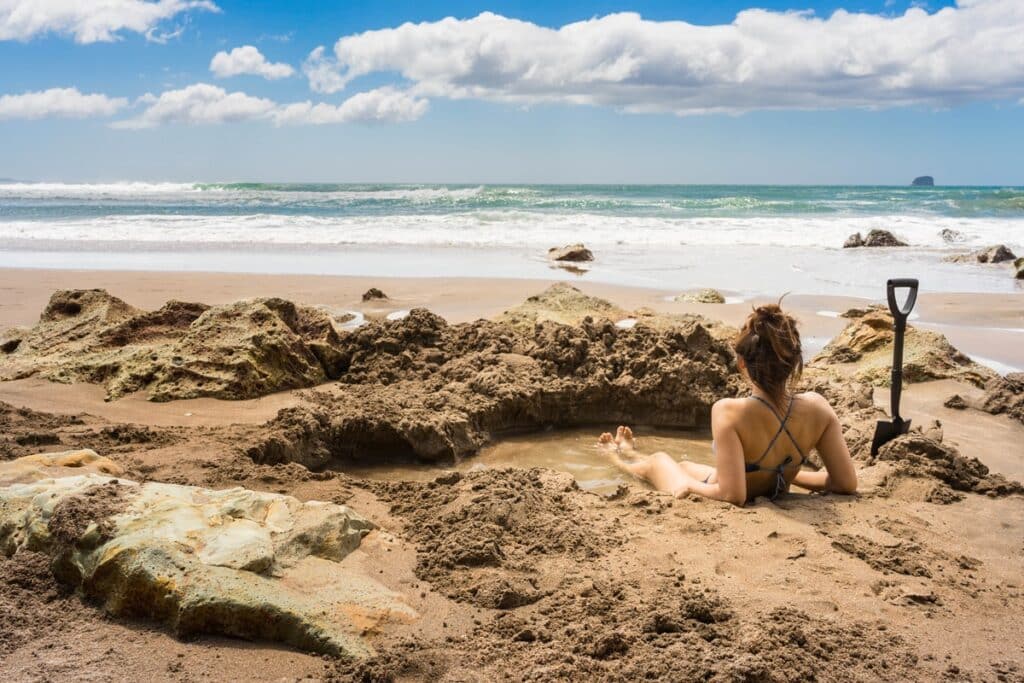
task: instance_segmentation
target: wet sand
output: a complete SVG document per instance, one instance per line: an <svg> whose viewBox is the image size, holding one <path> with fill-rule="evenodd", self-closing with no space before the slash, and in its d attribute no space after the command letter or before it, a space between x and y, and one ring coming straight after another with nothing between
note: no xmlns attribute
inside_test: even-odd
<svg viewBox="0 0 1024 683"><path fill-rule="evenodd" d="M963 494L959 501L941 505L928 498L937 481L919 472L896 477L899 462L858 463L861 484L859 497L793 494L772 503L760 499L742 510L709 501L677 500L632 484L619 496L580 491L558 472L500 470L506 464L554 467L589 483L612 477L596 460L591 438L615 424L502 439L460 465L460 477L426 481L405 464L373 473L337 464L315 473L296 463L262 464L238 450L279 411L306 402L310 390L284 392L246 401L195 399L154 404L139 394L105 402L102 386L23 380L0 383L0 401L16 406L3 416L19 451L93 447L114 459L135 478L220 488L239 486L349 504L381 527L366 538L356 560L379 569L381 583L409 598L424 618L371 636L380 656L366 665L329 661L272 645L206 637L184 644L148 622L107 618L76 598L60 598L5 583L0 602L21 631L0 631L0 679L69 678L208 680L520 680L527 673L537 679L616 680L657 679L778 680L1024 680L1024 593L1020 592L1024 506L1021 496ZM0 326L33 324L55 288L102 287L139 307L153 309L173 298L217 304L253 296L275 296L378 316L422 305L454 321L497 315L547 286L548 281L364 278L65 271L0 270ZM1024 425L1007 417L943 407L949 395L977 396L978 388L945 379L907 387L903 409L919 426L940 418L946 438L993 470L1019 479L1024 472ZM924 295L919 306L921 320L972 331L965 351L1024 367L1024 353L1011 332L986 336L984 328L1021 328L1021 295ZM659 312L697 312L735 325L746 315L751 302L705 305L670 302L673 292L583 282L573 283L628 310L646 307ZM828 313L867 303L853 298L793 296L786 302L801 318L805 340L830 340L847 322ZM706 436L646 431L639 428L640 449L706 457ZM372 285L383 289L392 299L363 304L361 294ZM481 564L461 563L466 544L486 550ZM889 393L876 389L875 404L886 406Z"/></svg>

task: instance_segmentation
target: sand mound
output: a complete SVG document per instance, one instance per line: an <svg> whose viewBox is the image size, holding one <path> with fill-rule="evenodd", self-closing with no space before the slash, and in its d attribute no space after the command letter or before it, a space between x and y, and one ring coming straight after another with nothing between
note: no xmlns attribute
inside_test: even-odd
<svg viewBox="0 0 1024 683"><path fill-rule="evenodd" d="M627 423L684 428L706 427L714 400L740 391L732 355L724 343L715 340L699 320L683 320L659 330L642 323L623 330L608 320L583 319L577 326L545 320L525 327L507 322L481 321L453 326L425 310L415 309L403 320L373 322L342 338L339 348L346 368L338 384L308 393L308 405L283 411L266 427L264 440L248 451L259 462L297 461L316 468L331 458L372 457L379 454L436 461L469 455L499 434L557 426Z"/></svg>
<svg viewBox="0 0 1024 683"><path fill-rule="evenodd" d="M342 361L337 352L338 334L330 317L322 311L278 299L260 299L216 307L172 301L153 313L140 311L101 290L56 291L35 328L7 331L0 361L0 379L14 379L35 375L58 382L87 382L105 385L110 399L146 389L154 401L205 396L229 399L251 398L276 391L312 386L340 374Z"/></svg>
<svg viewBox="0 0 1024 683"><path fill-rule="evenodd" d="M824 369L837 376L848 377L877 386L889 386L892 362L893 323L891 314L885 309L873 307L847 312L851 322L810 362L810 367ZM950 378L967 382L980 387L997 375L993 371L974 362L954 348L942 334L908 326L905 337L903 375L905 383Z"/></svg>
<svg viewBox="0 0 1024 683"><path fill-rule="evenodd" d="M655 580L656 595L636 590L631 584L619 581L567 579L557 592L538 604L540 615L499 614L464 638L451 638L444 648L413 640L352 668L337 666L337 680L384 681L411 680L635 681L639 680L800 681L820 679L825 671L829 680L905 680L912 677L918 659L903 640L872 624L817 619L791 607L737 614L713 589L703 589L674 580Z"/></svg>
<svg viewBox="0 0 1024 683"><path fill-rule="evenodd" d="M544 593L534 577L537 563L555 555L582 559L594 557L623 540L614 529L598 520L569 493L579 490L571 476L546 470L507 469L445 475L429 483L400 482L371 484L377 496L392 503L392 513L406 520L406 535L419 547L417 575L453 599L484 607L508 609L536 602Z"/></svg>

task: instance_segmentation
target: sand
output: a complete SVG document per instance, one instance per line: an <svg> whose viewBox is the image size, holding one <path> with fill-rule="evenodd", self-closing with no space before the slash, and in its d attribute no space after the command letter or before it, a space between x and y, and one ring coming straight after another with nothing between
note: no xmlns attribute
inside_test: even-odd
<svg viewBox="0 0 1024 683"><path fill-rule="evenodd" d="M380 582L414 600L423 619L374 636L379 656L363 663L331 661L268 644L206 637L185 644L147 623L112 619L55 586L37 557L0 560L0 606L7 618L0 630L0 680L240 680L556 680L706 679L711 680L1024 680L1024 547L1024 496L962 493L955 503L928 502L934 478L899 475L897 462L859 463L862 493L856 498L794 493L774 503L760 500L742 509L708 501L675 500L634 483L603 496L580 491L569 476L545 469L468 471L430 481L383 481L352 476L341 463L313 472L296 463L257 464L239 448L258 439L279 411L325 400L331 389L282 392L240 402L203 398L152 404L140 393L109 402L97 384L57 384L32 378L0 383L6 458L43 450L90 447L118 462L133 478L216 487L241 486L348 504L380 525L359 550L359 561L380 569ZM32 325L55 288L102 286L134 306L153 310L171 298L221 305L245 297L280 296L307 304L362 311L371 319L422 305L454 322L500 315L550 283L524 280L454 280L1 270L0 326ZM1006 417L944 407L949 395L977 396L982 390L952 379L908 386L903 411L923 426L939 418L946 439L999 474L1024 478L1024 425ZM1021 327L1022 295L943 295L921 297L920 320L966 329ZM574 282L587 294L607 298L625 310L698 313L735 325L751 304L684 304L671 301L672 292ZM824 314L867 303L843 297L793 297L786 302L801 318L805 340L833 338L847 321ZM990 337L979 331L967 353L1023 367L1024 351L1010 332ZM378 286L390 299L362 302L362 292ZM876 389L875 403L885 406L888 392Z"/></svg>

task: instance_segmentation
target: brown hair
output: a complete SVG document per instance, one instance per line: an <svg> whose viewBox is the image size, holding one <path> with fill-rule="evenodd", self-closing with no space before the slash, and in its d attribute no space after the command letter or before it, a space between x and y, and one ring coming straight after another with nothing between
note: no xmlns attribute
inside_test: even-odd
<svg viewBox="0 0 1024 683"><path fill-rule="evenodd" d="M789 388L800 379L803 368L802 348L796 320L781 309L781 297L779 303L757 306L748 317L734 342L735 352L745 361L749 378L780 407L784 404Z"/></svg>

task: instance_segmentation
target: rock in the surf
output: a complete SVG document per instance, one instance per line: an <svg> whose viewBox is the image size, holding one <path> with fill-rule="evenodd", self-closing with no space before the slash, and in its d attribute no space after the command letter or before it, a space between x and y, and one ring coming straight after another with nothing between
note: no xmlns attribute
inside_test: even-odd
<svg viewBox="0 0 1024 683"><path fill-rule="evenodd" d="M945 228L940 231L940 235L943 240L948 243L957 243L965 241L966 237L962 232L949 228Z"/></svg>
<svg viewBox="0 0 1024 683"><path fill-rule="evenodd" d="M960 254L946 258L949 262L966 263L996 264L1015 260L1018 257L1006 246L1001 244L992 246L966 254Z"/></svg>
<svg viewBox="0 0 1024 683"><path fill-rule="evenodd" d="M1024 257L1015 260L1013 264L1016 279L1024 279Z"/></svg>
<svg viewBox="0 0 1024 683"><path fill-rule="evenodd" d="M725 304L725 297L718 290L707 288L695 293L682 294L676 297L676 302L715 304Z"/></svg>
<svg viewBox="0 0 1024 683"><path fill-rule="evenodd" d="M843 246L845 248L872 247L904 247L909 245L894 236L891 232L879 229L872 229L865 238L859 232L849 236Z"/></svg>
<svg viewBox="0 0 1024 683"><path fill-rule="evenodd" d="M548 257L550 260L564 262L588 262L594 260L594 256L591 250L587 248L581 243L577 243L560 247L554 247L548 250Z"/></svg>
<svg viewBox="0 0 1024 683"><path fill-rule="evenodd" d="M153 482L138 483L95 471L96 456L83 450L78 463L73 454L42 455L0 464L0 481L8 470L16 471L20 483L0 487L0 550L6 557L26 548L49 555L55 579L74 588L112 614L160 621L182 637L205 633L282 642L304 650L333 655L364 657L373 651L361 635L370 623L376 626L395 618L406 622L418 615L397 595L345 560L374 525L346 506L236 488L217 490Z"/></svg>

